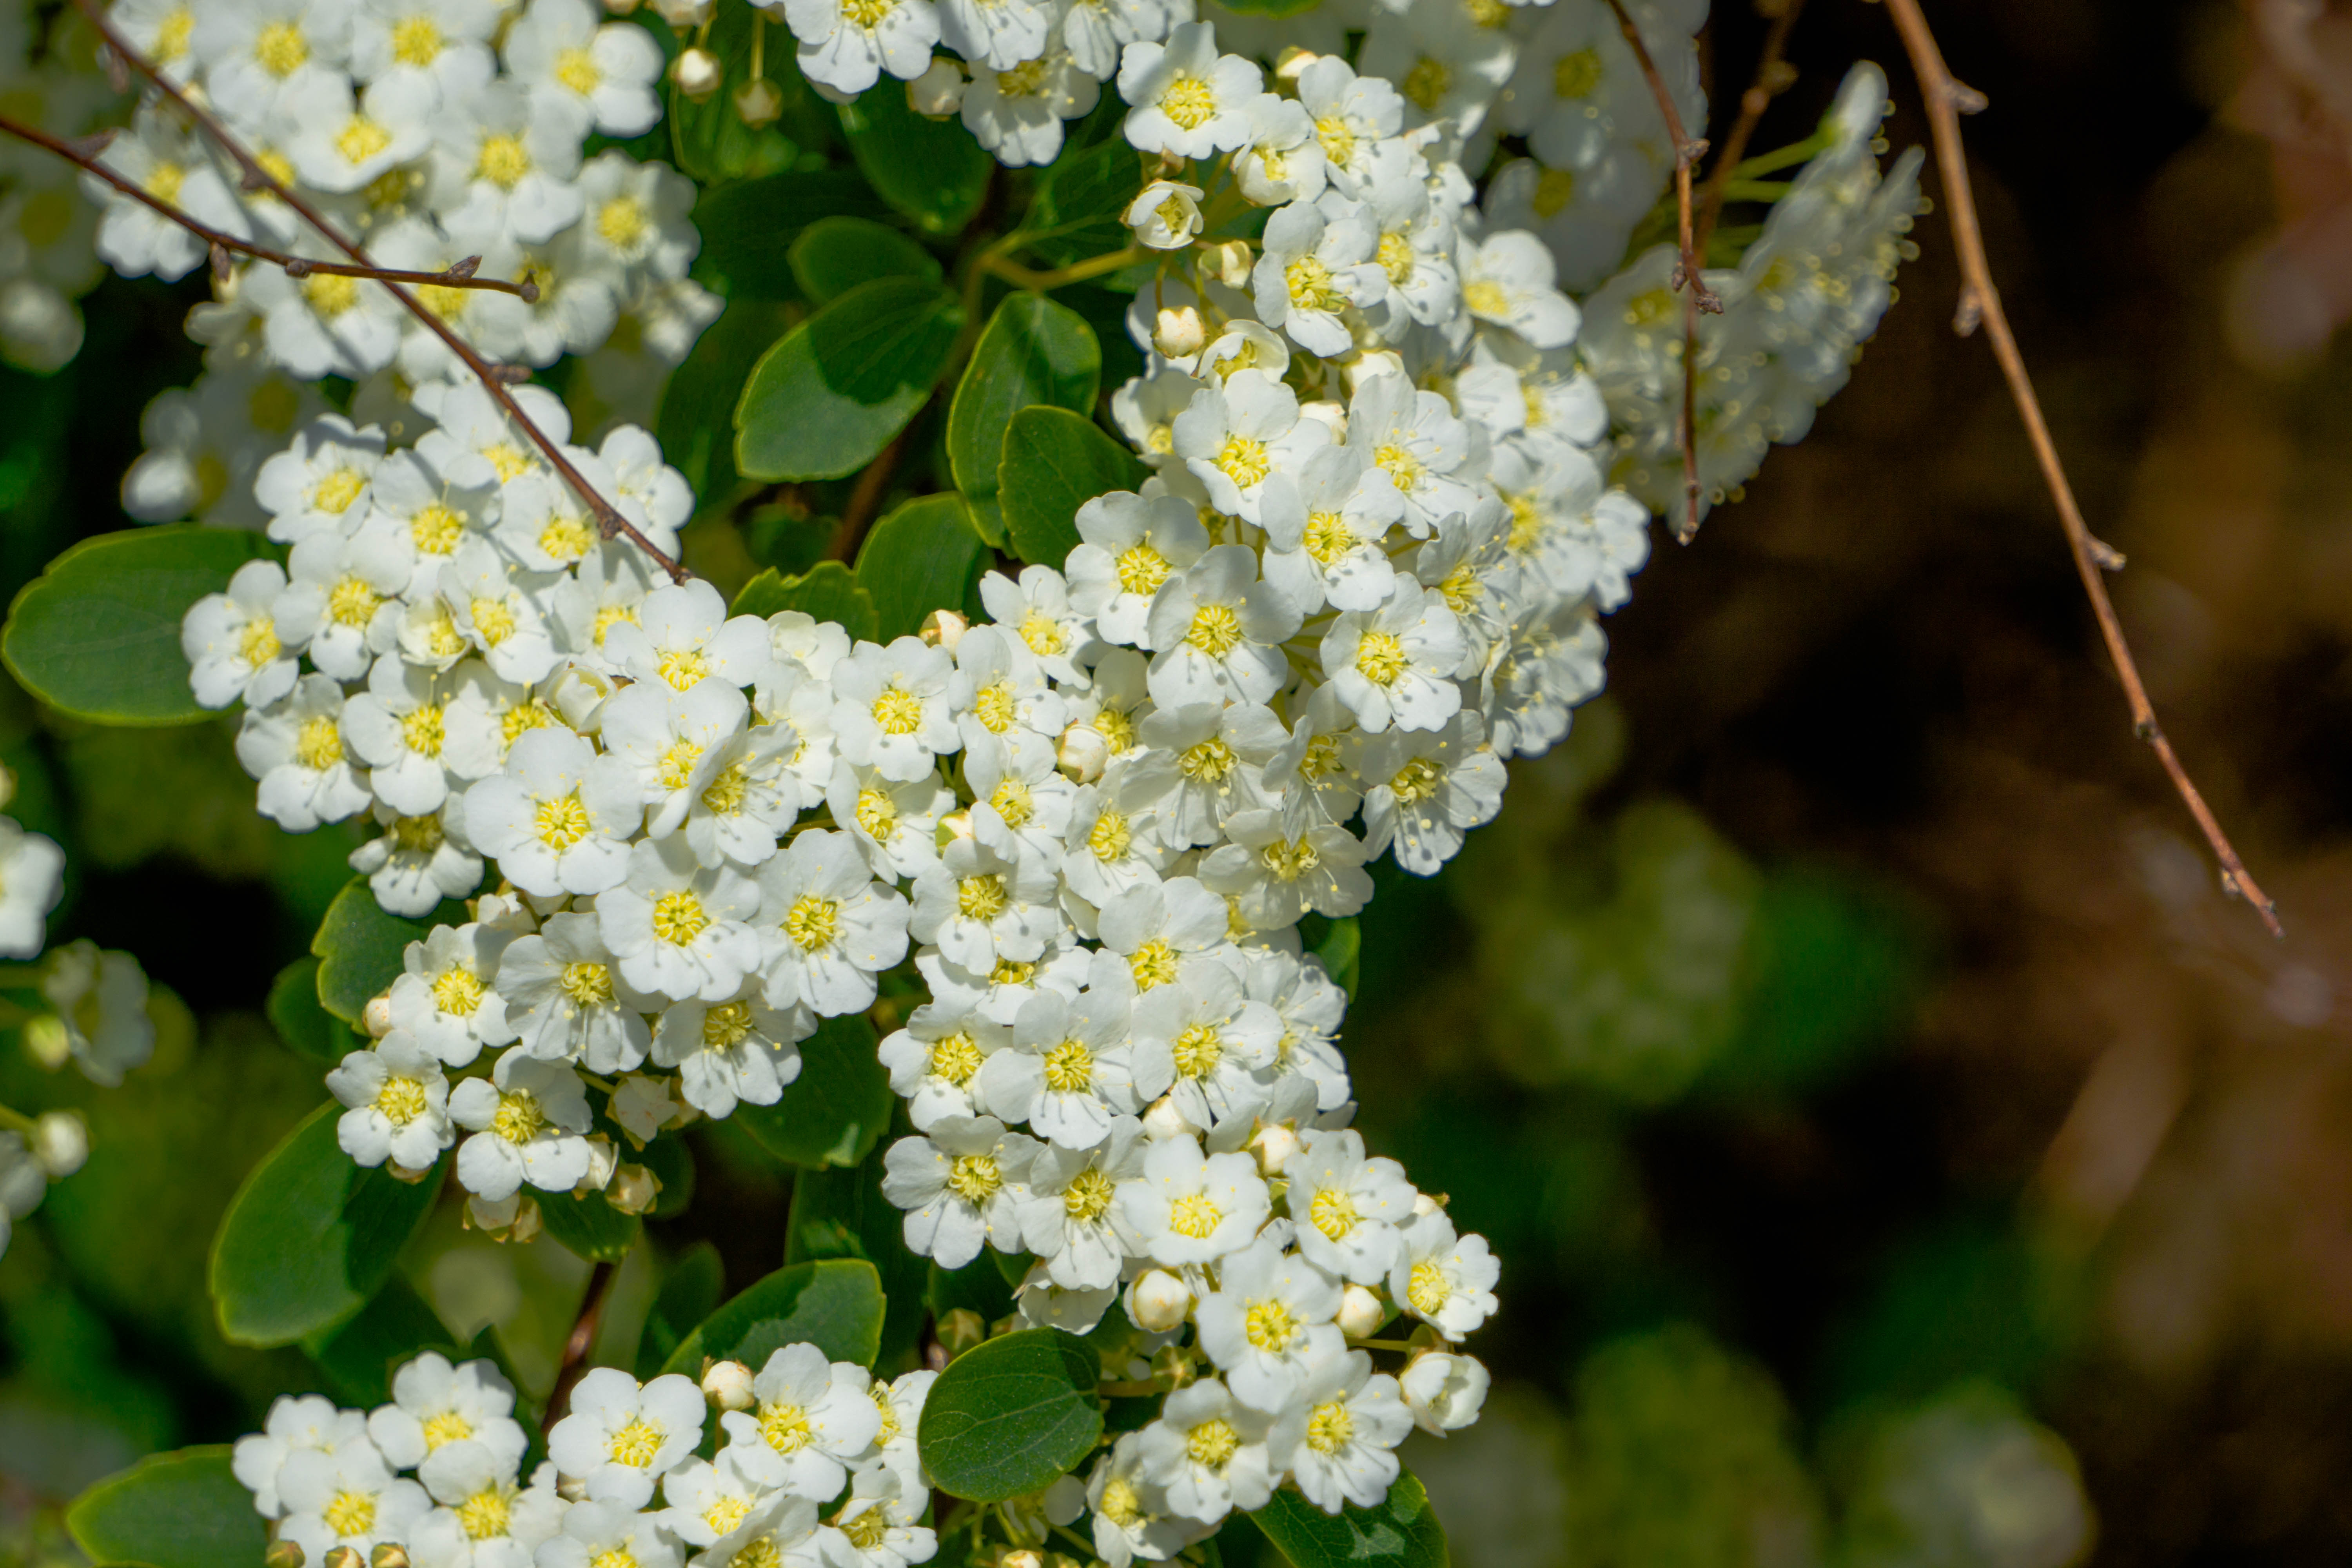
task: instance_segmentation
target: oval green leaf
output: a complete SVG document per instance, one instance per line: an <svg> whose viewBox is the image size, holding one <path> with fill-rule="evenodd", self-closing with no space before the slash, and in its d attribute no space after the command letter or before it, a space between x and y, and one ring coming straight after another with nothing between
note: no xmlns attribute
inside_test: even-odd
<svg viewBox="0 0 2352 1568"><path fill-rule="evenodd" d="M717 89L698 98L689 98L673 84L667 95L673 155L680 170L705 185L772 174L791 167L803 151L793 133L824 123L809 89L788 54L763 53L761 73L781 99L777 119L753 127L736 107L736 96L752 81L753 34L761 23L747 6L720 7L695 41L719 60L722 77Z"/></svg>
<svg viewBox="0 0 2352 1568"><path fill-rule="evenodd" d="M1112 490L1138 489L1148 470L1125 447L1081 415L1052 406L1029 406L1013 415L1003 438L999 486L1010 541L1022 560L1060 567L1079 541L1074 517L1084 501Z"/></svg>
<svg viewBox="0 0 2352 1568"><path fill-rule="evenodd" d="M949 236L961 230L980 208L994 163L962 126L952 120L934 121L914 113L903 90L868 92L839 109L839 121L861 172L885 201L928 233Z"/></svg>
<svg viewBox="0 0 2352 1568"><path fill-rule="evenodd" d="M953 296L937 285L916 279L888 277L852 289L777 342L753 368L735 413L737 469L746 477L775 480L804 480L845 477L869 463L924 405L945 366L961 325L961 312Z"/></svg>
<svg viewBox="0 0 2352 1568"><path fill-rule="evenodd" d="M767 1276L710 1314L678 1344L663 1369L698 1378L704 1357L741 1361L757 1373L773 1352L793 1342L813 1342L830 1359L871 1366L878 1348L885 1306L878 1273L871 1263L849 1258L793 1264Z"/></svg>
<svg viewBox="0 0 2352 1568"><path fill-rule="evenodd" d="M772 300L752 299L731 301L663 386L656 420L656 434L666 459L684 475L696 498L697 516L733 507L742 489L735 467L730 418L755 363L793 324L790 310Z"/></svg>
<svg viewBox="0 0 2352 1568"><path fill-rule="evenodd" d="M707 1240L695 1243L671 1261L649 1310L636 1356L635 1374L642 1383L657 1376L663 1364L693 1329L715 1309L724 1289L724 1265L715 1247Z"/></svg>
<svg viewBox="0 0 2352 1568"><path fill-rule="evenodd" d="M464 1350L417 1289L396 1272L359 1314L341 1326L304 1340L304 1349L327 1377L339 1400L365 1408L391 1399L391 1382L395 1369L425 1349L436 1350L454 1359L463 1359Z"/></svg>
<svg viewBox="0 0 2352 1568"><path fill-rule="evenodd" d="M788 248L789 265L803 291L814 303L825 304L862 284L884 278L903 277L938 284L942 275L939 261L919 243L899 231L862 217L843 216L823 218L808 226Z"/></svg>
<svg viewBox="0 0 2352 1568"><path fill-rule="evenodd" d="M1444 1530L1421 1483L1410 1471L1402 1469L1383 1502L1372 1509L1346 1508L1339 1516L1329 1515L1290 1487L1276 1493L1268 1504L1250 1516L1265 1536L1298 1568L1447 1568L1448 1552Z"/></svg>
<svg viewBox="0 0 2352 1568"><path fill-rule="evenodd" d="M832 216L883 216L889 211L861 177L847 169L789 171L704 191L693 208L693 222L702 242L692 269L696 280L734 300L798 299L802 290L788 264L787 246L801 226Z"/></svg>
<svg viewBox="0 0 2352 1568"><path fill-rule="evenodd" d="M68 1531L88 1558L95 1563L139 1563L150 1568L254 1568L268 1545L264 1523L249 1493L231 1471L231 1448L226 1445L188 1448L148 1457L125 1471L93 1484L72 1503L65 1518Z"/></svg>
<svg viewBox="0 0 2352 1568"><path fill-rule="evenodd" d="M977 1346L950 1364L932 1386L919 1423L918 1442L921 1462L940 1489L971 1501L991 1502L1041 1490L1080 1462L1093 1449L1103 1430L1097 1352L1087 1342L1052 1328L1012 1332Z"/></svg>
<svg viewBox="0 0 2352 1568"><path fill-rule="evenodd" d="M1033 405L1046 405L1083 413L1093 408L1099 383L1101 353L1093 330L1074 311L1038 294L1018 293L1004 299L978 341L950 409L946 445L956 484L971 498L995 496L1006 431L1016 412Z"/></svg>
<svg viewBox="0 0 2352 1568"><path fill-rule="evenodd" d="M320 960L308 955L287 965L274 980L265 1003L265 1013L285 1044L299 1054L331 1065L339 1063L344 1055L363 1046L362 1037L326 1010L320 1001L317 980Z"/></svg>
<svg viewBox="0 0 2352 1568"><path fill-rule="evenodd" d="M398 1254L430 1211L438 1188L439 1165L420 1183L398 1182L383 1169L359 1168L337 1144L336 1123L344 1108L331 1102L313 1112L252 1171L231 1201L212 1246L207 1279L223 1334L235 1343L265 1347L288 1344L342 1323L363 1309L390 1276Z"/></svg>
<svg viewBox="0 0 2352 1568"><path fill-rule="evenodd" d="M850 1167L863 1162L887 1126L896 1101L886 1070L879 1062L875 1027L863 1014L822 1020L814 1035L800 1043L802 1070L772 1106L739 1105L735 1118L761 1147L783 1161L806 1167Z"/></svg>
<svg viewBox="0 0 2352 1568"><path fill-rule="evenodd" d="M1029 247L1057 266L1125 247L1133 238L1123 220L1123 212L1146 184L1142 155L1119 134L1078 153L1066 154L1049 167L1041 182L1028 218Z"/></svg>
<svg viewBox="0 0 2352 1568"><path fill-rule="evenodd" d="M877 636L877 617L872 599L845 565L836 561L824 561L798 576L784 576L773 568L764 569L745 585L734 601L730 614L767 617L784 611L800 611L821 622L842 624L854 639L872 640Z"/></svg>
<svg viewBox="0 0 2352 1568"><path fill-rule="evenodd" d="M189 689L189 665L180 647L181 623L189 608L206 594L224 591L238 566L272 553L268 542L256 533L188 524L117 531L84 542L63 552L16 597L0 639L0 658L20 684L44 703L73 717L111 725L152 726L192 722L209 716Z"/></svg>
<svg viewBox="0 0 2352 1568"><path fill-rule="evenodd" d="M365 1003L387 988L403 972L404 952L409 943L425 940L435 923L461 924L467 919L463 903L447 900L423 921L392 915L382 908L364 879L354 879L336 896L311 942L311 952L318 958L317 995L324 1010L356 1028L362 1026Z"/></svg>
<svg viewBox="0 0 2352 1568"><path fill-rule="evenodd" d="M918 632L925 617L934 609L961 609L984 560L983 543L971 523L961 498L951 492L911 500L880 520L867 535L859 554L856 576L870 595L877 616L877 639L883 642Z"/></svg>
<svg viewBox="0 0 2352 1568"><path fill-rule="evenodd" d="M619 1263L635 1246L642 1228L640 1217L616 1208L600 1193L583 1194L567 1192L534 1194L545 1234L568 1250L591 1262Z"/></svg>

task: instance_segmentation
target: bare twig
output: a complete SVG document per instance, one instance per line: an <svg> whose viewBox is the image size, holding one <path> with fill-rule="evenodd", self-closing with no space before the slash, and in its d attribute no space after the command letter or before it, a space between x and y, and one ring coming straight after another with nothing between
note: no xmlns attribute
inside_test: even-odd
<svg viewBox="0 0 2352 1568"><path fill-rule="evenodd" d="M194 100L113 28L95 0L76 0L76 5L99 33L105 45L130 69L153 85L238 164L245 190L271 193L383 287L478 377L490 395L588 510L604 538L626 537L638 545L677 582L690 576L684 565L658 548L582 476L557 442L532 420L510 391L505 367L492 364L417 298L408 284L384 278L363 250L308 202L264 167L209 110Z"/></svg>
<svg viewBox="0 0 2352 1568"><path fill-rule="evenodd" d="M586 1358L593 1346L616 1273L616 1265L602 1261L593 1266L578 1315L562 1350L556 1376L541 1417L541 1435L548 1433L568 1409L570 1394L587 1370Z"/></svg>
<svg viewBox="0 0 2352 1568"><path fill-rule="evenodd" d="M93 138L78 144L0 113L0 132L45 149L141 203L202 240L214 253L236 253L281 267L290 276L298 279L315 274L343 276L377 281L479 289L514 294L528 302L536 302L540 293L535 283L478 277L479 257L467 258L439 272L390 269L298 256L250 242L206 225L98 161L104 141Z"/></svg>
<svg viewBox="0 0 2352 1568"><path fill-rule="evenodd" d="M2113 554L2089 531L2074 494L1990 274L1967 166L1958 116L1983 110L1987 100L1952 77L1916 0L1885 0L1923 91L1963 282L1954 329L1965 337L1983 324L2057 509L2081 581L2126 693L2137 735L2151 746L2221 867L2224 890L2248 900L2273 935L2283 935L2274 903L2257 886L2185 769L2159 724L2102 578Z"/></svg>
<svg viewBox="0 0 2352 1568"><path fill-rule="evenodd" d="M1796 72L1785 58L1786 44L1804 0L1777 0L1755 77L1741 97L1739 116L1723 142L1704 193L1696 220L1694 249L1703 260L1736 171L1761 119L1773 99L1796 81ZM1758 10L1762 11L1774 0L1759 0Z"/></svg>
<svg viewBox="0 0 2352 1568"><path fill-rule="evenodd" d="M1706 152L1707 142L1689 138L1671 95L1639 30L1621 0L1607 0L1651 89L1675 149L1679 255L1671 287L1685 294L1683 380L1677 437L1683 452L1686 512L1676 536L1685 544L1696 535L1700 522L1700 489L1696 446L1696 319L1699 312L1721 313L1722 302L1704 283L1701 259L1694 247L1693 172L1696 160Z"/></svg>
<svg viewBox="0 0 2352 1568"><path fill-rule="evenodd" d="M871 526L912 432L922 417L919 411L860 473L845 502L840 521L826 549L826 558L854 564L864 539Z"/></svg>

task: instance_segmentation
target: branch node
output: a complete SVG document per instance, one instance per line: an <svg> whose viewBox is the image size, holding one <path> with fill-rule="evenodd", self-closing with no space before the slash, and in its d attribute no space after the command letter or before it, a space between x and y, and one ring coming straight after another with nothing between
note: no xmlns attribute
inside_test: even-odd
<svg viewBox="0 0 2352 1568"><path fill-rule="evenodd" d="M225 247L215 242L208 247L208 255L211 269L217 281L226 287L234 278L234 263L229 252Z"/></svg>
<svg viewBox="0 0 2352 1568"><path fill-rule="evenodd" d="M2161 729L2153 716L2137 720L2134 725L2134 733L2137 739L2151 746L2158 745L2163 740Z"/></svg>
<svg viewBox="0 0 2352 1568"><path fill-rule="evenodd" d="M524 365L509 363L489 364L486 368L491 379L507 385L520 384L529 382L532 374L530 367Z"/></svg>
<svg viewBox="0 0 2352 1568"><path fill-rule="evenodd" d="M126 62L119 52L110 47L101 47L99 52L100 58L113 91L120 94L129 91L131 85L131 72Z"/></svg>
<svg viewBox="0 0 2352 1568"><path fill-rule="evenodd" d="M299 279L310 277L314 269L312 264L307 260L299 258L289 258L283 265L283 270L289 278Z"/></svg>
<svg viewBox="0 0 2352 1568"><path fill-rule="evenodd" d="M538 285L535 281L526 279L520 285L517 290L518 297L526 303L534 304L540 300L541 291Z"/></svg>
<svg viewBox="0 0 2352 1568"><path fill-rule="evenodd" d="M1953 319L1953 330L1960 338L1974 335L1983 319L1985 309L1983 298L1974 284L1963 284Z"/></svg>
<svg viewBox="0 0 2352 1568"><path fill-rule="evenodd" d="M2095 536L2085 536L2086 550L2094 563L2105 572L2114 573L2123 570L2128 563L2126 555Z"/></svg>
<svg viewBox="0 0 2352 1568"><path fill-rule="evenodd" d="M453 282L469 279L476 276L482 258L478 256L470 256L453 263L445 270L444 278Z"/></svg>
<svg viewBox="0 0 2352 1568"><path fill-rule="evenodd" d="M1945 89L1946 97L1957 112L1966 115L1971 115L1981 112L1989 107L1990 100L1984 94L1954 79L1948 79Z"/></svg>

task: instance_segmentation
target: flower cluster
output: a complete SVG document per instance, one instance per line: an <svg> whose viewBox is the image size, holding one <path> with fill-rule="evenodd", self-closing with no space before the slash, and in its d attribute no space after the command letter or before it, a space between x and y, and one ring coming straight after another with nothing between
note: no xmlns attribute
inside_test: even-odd
<svg viewBox="0 0 2352 1568"><path fill-rule="evenodd" d="M76 300L96 285L106 271L93 247L97 214L78 197L72 167L35 146L0 139L0 362L35 372L53 372L74 359L83 342L84 323ZM40 9L29 0L0 0L0 80L7 84L8 113L57 136L77 136L88 132L113 99L87 58L77 59L68 25L44 26Z"/></svg>
<svg viewBox="0 0 2352 1568"><path fill-rule="evenodd" d="M765 1563L812 1568L906 1568L935 1554L934 1531L919 1523L930 1492L915 1454L915 1426L934 1373L914 1372L888 1384L802 1342L776 1350L756 1375L739 1363L719 1363L729 1392L716 1461L696 1457L710 1413L702 1390L684 1375L662 1375L644 1384L613 1368L590 1370L572 1390L567 1415L549 1431L546 1459L523 1481L526 1432L513 1418L515 1391L488 1361L454 1365L434 1352L419 1355L394 1373L391 1402L371 1412L340 1409L320 1395L279 1398L260 1432L239 1440L232 1463L281 1548L290 1544L313 1566L345 1547L365 1559L391 1544L419 1568L576 1568L625 1560L640 1568Z"/></svg>
<svg viewBox="0 0 2352 1568"><path fill-rule="evenodd" d="M388 268L431 273L478 257L480 277L534 283L537 298L438 284L415 289L429 312L493 362L542 368L562 355L625 354L641 374L591 375L597 386L630 384L643 418L667 367L680 362L720 303L685 277L698 241L687 217L695 187L673 170L608 149L583 161L590 135L633 136L657 123L662 49L641 26L605 22L593 0L536 0L519 10L490 0L120 0L110 24L220 120L263 170ZM187 328L205 347L204 377L156 399L142 421L146 451L123 481L124 508L135 518L255 528L279 508L255 489L262 463L329 407L313 384L330 374L358 383L350 403L362 419L398 426L420 389L467 377L443 339L380 287L331 272L297 276L262 260L215 276L215 302L192 311ZM101 157L107 167L215 229L299 256L340 262L345 258L270 188L250 189L232 158L163 96L151 93ZM91 179L98 254L125 276L182 277L207 260L205 243L162 214ZM625 319L627 349L605 348Z"/></svg>

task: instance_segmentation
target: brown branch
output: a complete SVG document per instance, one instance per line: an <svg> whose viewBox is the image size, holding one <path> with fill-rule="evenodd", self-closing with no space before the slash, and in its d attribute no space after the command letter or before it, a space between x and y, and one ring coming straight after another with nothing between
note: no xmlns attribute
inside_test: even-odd
<svg viewBox="0 0 2352 1568"><path fill-rule="evenodd" d="M478 278L479 256L467 258L439 272L389 269L299 256L261 246L210 226L98 161L106 138L94 138L77 144L0 113L0 132L45 149L145 205L205 242L210 250L240 254L281 267L291 278L327 274L388 282L482 289L514 294L527 302L536 302L540 295L535 282Z"/></svg>
<svg viewBox="0 0 2352 1568"><path fill-rule="evenodd" d="M845 503L843 514L825 552L826 558L854 564L863 541L879 510L879 506L914 427L921 420L925 407L884 448L860 474Z"/></svg>
<svg viewBox="0 0 2352 1568"><path fill-rule="evenodd" d="M657 547L582 476L557 442L532 420L511 393L505 367L493 365L415 296L407 284L378 277L377 280L478 378L495 402L539 449L543 458L595 517L602 538L628 537L678 583L691 575L682 564ZM354 263L380 274L366 253L302 197L266 169L210 111L194 101L116 31L94 0L76 0L76 5L99 33L107 48L168 98L240 167L243 189L270 192Z"/></svg>
<svg viewBox="0 0 2352 1568"><path fill-rule="evenodd" d="M617 1270L614 1263L599 1261L593 1269L579 1313L564 1345L541 1421L542 1437L567 1410L570 1394L587 1370L586 1358L593 1343Z"/></svg>
<svg viewBox="0 0 2352 1568"><path fill-rule="evenodd" d="M1694 249L1702 259L1719 219L1728 186L1754 133L1774 97L1794 83L1798 75L1784 58L1787 42L1804 0L1777 0L1778 11L1767 11L1774 0L1759 0L1758 9L1772 17L1754 79L1740 99L1740 113L1724 142L1706 187L1697 218Z"/></svg>
<svg viewBox="0 0 2352 1568"><path fill-rule="evenodd" d="M1721 313L1723 303L1704 283L1700 259L1694 247L1693 170L1696 160L1707 151L1705 140L1690 140L1669 91L1637 26L1621 0L1607 0L1627 42L1636 57L1675 147L1678 227L1678 258L1671 288L1685 293L1683 383L1677 437L1683 452L1686 509L1684 523L1676 530L1679 541L1687 544L1699 529L1700 488L1696 445L1696 324L1698 312Z"/></svg>
<svg viewBox="0 0 2352 1568"><path fill-rule="evenodd" d="M1952 77L1916 0L1885 0L1923 91L1963 282L1954 326L1965 337L1983 324L2057 509L2077 571L2127 699L2137 735L2151 746L2218 860L2224 891L2250 901L2273 936L2284 935L2274 904L2252 879L2167 738L2158 720L2104 582L2103 566L2115 553L2090 532L2073 492L1990 273L1967 166L1958 116L1986 108L1986 99Z"/></svg>

